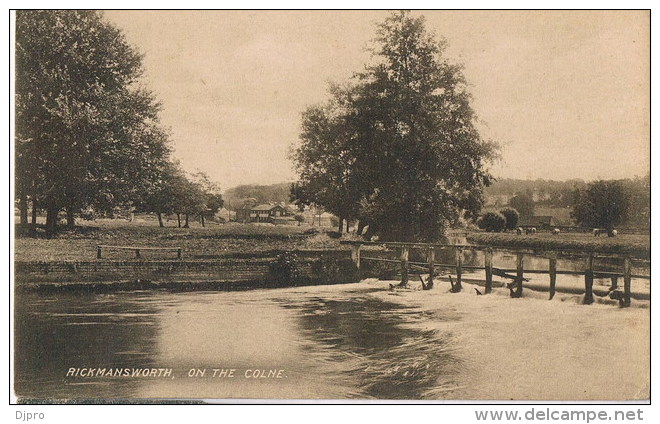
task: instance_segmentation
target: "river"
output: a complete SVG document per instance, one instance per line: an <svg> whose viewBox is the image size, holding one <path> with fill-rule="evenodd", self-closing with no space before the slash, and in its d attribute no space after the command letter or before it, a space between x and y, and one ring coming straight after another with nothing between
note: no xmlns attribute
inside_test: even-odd
<svg viewBox="0 0 660 424"><path fill-rule="evenodd" d="M334 399L437 399L458 384L454 379L461 362L452 354L454 347L451 334L425 329L425 320L456 320L458 316L449 312L444 316L426 313L382 289L362 284L232 292L169 293L165 292L130 292L110 294L20 294L16 300L15 389L18 396L40 399L190 398L199 399L239 398ZM76 376L74 371L89 368L124 369L154 368L172 370L164 377ZM262 372L267 377L253 378Z"/></svg>

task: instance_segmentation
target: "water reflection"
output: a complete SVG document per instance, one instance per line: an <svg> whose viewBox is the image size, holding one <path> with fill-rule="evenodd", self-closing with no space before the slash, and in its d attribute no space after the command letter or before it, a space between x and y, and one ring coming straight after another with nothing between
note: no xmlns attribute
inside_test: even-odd
<svg viewBox="0 0 660 424"><path fill-rule="evenodd" d="M437 398L453 387L454 370L458 363L452 353L453 343L449 335L425 329L428 320L456 318L434 316L393 299L387 301L387 293L364 286L340 286L214 293L192 293L138 292L107 295L60 295L56 297L31 294L19 295L16 302L15 389L19 396L41 399L107 398L378 398L411 399ZM173 378L66 378L66 370L72 367L102 367L165 367L174 369ZM188 378L187 371L192 368L211 370L215 368L235 369L236 379ZM247 369L283 369L283 379L245 379Z"/></svg>
<svg viewBox="0 0 660 424"><path fill-rule="evenodd" d="M76 381L66 377L66 370L72 367L93 366L100 364L110 367L151 367L154 359L146 347L155 336L153 308L142 306L138 313L124 302L118 303L113 295L81 296L60 298L48 296L31 296L17 298L15 308L15 389L18 394L27 397L42 397L46 394L51 397L61 398L93 397L98 398L129 397L135 394L136 381L131 379L113 382L96 380ZM135 293L132 301L138 301L142 294Z"/></svg>

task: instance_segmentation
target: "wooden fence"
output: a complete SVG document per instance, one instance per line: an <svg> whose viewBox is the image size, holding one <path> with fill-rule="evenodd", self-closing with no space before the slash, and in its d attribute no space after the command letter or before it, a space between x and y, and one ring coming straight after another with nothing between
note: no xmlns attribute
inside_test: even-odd
<svg viewBox="0 0 660 424"><path fill-rule="evenodd" d="M619 300L621 306L630 306L632 278L650 279L650 275L632 274L633 257L629 255L614 254L597 250L585 251L574 249L544 250L543 254L548 258L548 270L524 269L525 255L538 254L536 250L511 248L495 248L516 255L516 268L498 268L493 265L494 248L489 246L421 243L346 241L341 241L345 245L350 245L352 250L350 255L359 273L361 261L376 261L400 264L401 276L401 287L408 283L410 266L429 274L428 282L421 281L424 289L431 289L437 269L454 270L457 282L449 275L453 291L461 291L463 270L485 270L485 294L491 293L493 286L493 276L511 279L513 283L507 284L512 297L522 297L523 281L529 281L524 274L548 274L550 282L549 287L550 300L555 296L557 275L584 275L584 304L593 304L593 286L594 278L611 278L612 284L610 291L612 298ZM399 253L399 259L392 259L363 256L361 247L365 245L380 246L397 249ZM570 253L571 257L582 256L585 261L584 270L580 271L557 269L557 261L562 253ZM623 266L620 272L594 270L594 260L598 255L623 260ZM465 265L463 262L464 250L484 251L484 266ZM436 252L441 249L453 249L455 253L455 262L450 264L446 263L436 263ZM426 262L409 262L410 249L420 249L426 252ZM618 291L618 278L623 278L624 283L623 292Z"/></svg>

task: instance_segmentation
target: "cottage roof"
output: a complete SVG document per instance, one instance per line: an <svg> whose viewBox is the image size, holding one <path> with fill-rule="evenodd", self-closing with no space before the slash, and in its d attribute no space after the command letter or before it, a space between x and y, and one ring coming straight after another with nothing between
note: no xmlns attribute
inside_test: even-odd
<svg viewBox="0 0 660 424"><path fill-rule="evenodd" d="M263 205L258 205L251 208L251 210L265 211L269 211L277 207L282 207L278 205L261 204Z"/></svg>

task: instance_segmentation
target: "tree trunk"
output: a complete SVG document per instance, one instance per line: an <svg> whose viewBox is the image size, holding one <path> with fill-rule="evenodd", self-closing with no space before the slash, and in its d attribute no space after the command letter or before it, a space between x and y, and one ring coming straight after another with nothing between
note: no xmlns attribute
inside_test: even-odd
<svg viewBox="0 0 660 424"><path fill-rule="evenodd" d="M72 207L68 207L66 208L67 220L67 227L69 228L73 228L75 225L75 219Z"/></svg>
<svg viewBox="0 0 660 424"><path fill-rule="evenodd" d="M357 234L360 235L361 235L364 230L365 226L366 228L366 222L362 219L358 221Z"/></svg>
<svg viewBox="0 0 660 424"><path fill-rule="evenodd" d="M175 214L177 215L177 227L180 228L181 226L181 214L179 213Z"/></svg>
<svg viewBox="0 0 660 424"><path fill-rule="evenodd" d="M28 205L27 194L23 193L20 197L20 224L27 224L28 222Z"/></svg>
<svg viewBox="0 0 660 424"><path fill-rule="evenodd" d="M343 227L343 221L344 221L342 217L339 217L338 232L341 233L342 233Z"/></svg>
<svg viewBox="0 0 660 424"><path fill-rule="evenodd" d="M183 228L189 228L189 214L186 213L185 216L185 226L184 224Z"/></svg>
<svg viewBox="0 0 660 424"><path fill-rule="evenodd" d="M350 226L348 218L346 221L346 233L349 233L350 229Z"/></svg>
<svg viewBox="0 0 660 424"><path fill-rule="evenodd" d="M163 228L164 226L163 222L162 215L161 213L157 213L158 221L159 223L159 227Z"/></svg>
<svg viewBox="0 0 660 424"><path fill-rule="evenodd" d="M46 227L46 232L49 236L55 233L57 228L57 224L59 211L59 208L53 207L52 206L47 208Z"/></svg>
<svg viewBox="0 0 660 424"><path fill-rule="evenodd" d="M36 203L33 199L32 204L32 211L31 209L32 214L31 219L31 223L34 225L36 225L37 221L37 210Z"/></svg>

